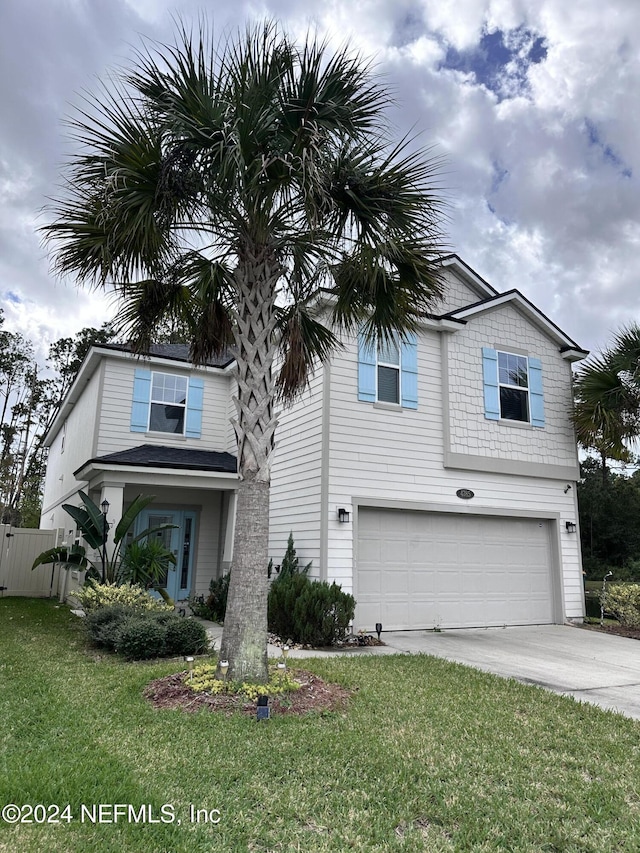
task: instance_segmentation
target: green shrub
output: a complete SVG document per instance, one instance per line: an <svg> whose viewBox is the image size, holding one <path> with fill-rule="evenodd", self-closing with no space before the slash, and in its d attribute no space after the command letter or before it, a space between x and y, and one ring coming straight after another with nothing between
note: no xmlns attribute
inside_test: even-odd
<svg viewBox="0 0 640 853"><path fill-rule="evenodd" d="M208 648L208 636L205 628L201 623L189 618L174 617L166 624L165 653L169 655L193 655L205 653Z"/></svg>
<svg viewBox="0 0 640 853"><path fill-rule="evenodd" d="M73 593L86 613L98 608L118 604L139 611L151 610L160 611L173 611L173 606L159 599L154 598L146 589L138 585L118 585L109 583L101 584L92 581Z"/></svg>
<svg viewBox="0 0 640 853"><path fill-rule="evenodd" d="M110 606L102 606L87 613L85 620L86 629L91 642L99 647L118 652L131 660L168 656L205 653L208 647L208 638L204 626L195 620L182 618L173 613L154 610L137 610L117 604Z"/></svg>
<svg viewBox="0 0 640 853"><path fill-rule="evenodd" d="M270 631L285 640L291 640L295 642L300 642L296 638L297 631L293 616L296 603L304 588L311 582L305 574L286 574L279 577L271 584L268 597L268 627Z"/></svg>
<svg viewBox="0 0 640 853"><path fill-rule="evenodd" d="M115 650L129 660L139 660L160 657L166 654L166 645L167 625L154 617L152 613L137 613L122 621L120 627L116 641Z"/></svg>
<svg viewBox="0 0 640 853"><path fill-rule="evenodd" d="M349 593L344 593L338 585L309 579L305 574L284 574L272 583L269 593L268 608L268 618L269 630L286 640L317 646L331 646L344 639L350 622L353 618L355 609L355 599Z"/></svg>
<svg viewBox="0 0 640 853"><path fill-rule="evenodd" d="M195 616L211 621L220 622L224 622L227 604L230 574L228 573L219 578L211 580L209 587L209 594L207 598L202 597L192 598L189 603L190 608Z"/></svg>
<svg viewBox="0 0 640 853"><path fill-rule="evenodd" d="M640 627L640 584L634 583L609 584L604 595L604 606L606 611L614 615L623 626L636 628Z"/></svg>
<svg viewBox="0 0 640 853"><path fill-rule="evenodd" d="M114 651L122 623L138 612L132 608L117 604L110 606L103 606L87 612L84 624L90 640L96 646Z"/></svg>

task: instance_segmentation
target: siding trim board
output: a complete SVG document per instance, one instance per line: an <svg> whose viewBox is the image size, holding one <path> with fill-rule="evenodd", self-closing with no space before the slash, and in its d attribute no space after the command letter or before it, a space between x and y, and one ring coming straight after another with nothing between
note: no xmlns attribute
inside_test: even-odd
<svg viewBox="0 0 640 853"><path fill-rule="evenodd" d="M579 466L568 466L522 461L496 457L488 457L452 452L445 449L443 464L445 468L478 472L495 473L549 479L572 481L579 479Z"/></svg>

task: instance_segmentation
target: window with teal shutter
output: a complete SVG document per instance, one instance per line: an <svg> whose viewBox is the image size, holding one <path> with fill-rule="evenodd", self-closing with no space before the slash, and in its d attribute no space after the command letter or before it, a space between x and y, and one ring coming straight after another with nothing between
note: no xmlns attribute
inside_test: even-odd
<svg viewBox="0 0 640 853"><path fill-rule="evenodd" d="M485 417L492 420L515 421L529 423L535 427L541 428L545 426L542 374L542 365L540 359L484 347L482 353Z"/></svg>
<svg viewBox="0 0 640 853"><path fill-rule="evenodd" d="M155 372L145 369L135 369L130 429L135 432L158 432L197 438L201 438L204 388L203 379L198 377L188 378L178 374Z"/></svg>
<svg viewBox="0 0 640 853"><path fill-rule="evenodd" d="M405 408L417 409L418 402L417 387L417 340L415 334L407 334L401 344L393 338L377 345L366 343L361 333L358 342L358 399L367 402L380 402L400 404Z"/></svg>

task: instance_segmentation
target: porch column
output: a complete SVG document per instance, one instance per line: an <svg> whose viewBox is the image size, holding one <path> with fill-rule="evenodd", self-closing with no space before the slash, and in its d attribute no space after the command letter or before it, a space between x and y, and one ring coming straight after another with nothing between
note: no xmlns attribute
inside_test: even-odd
<svg viewBox="0 0 640 853"><path fill-rule="evenodd" d="M237 493L234 491L225 493L226 511L226 527L224 533L224 543L222 557L221 573L224 574L229 571L233 557L233 545L235 530Z"/></svg>

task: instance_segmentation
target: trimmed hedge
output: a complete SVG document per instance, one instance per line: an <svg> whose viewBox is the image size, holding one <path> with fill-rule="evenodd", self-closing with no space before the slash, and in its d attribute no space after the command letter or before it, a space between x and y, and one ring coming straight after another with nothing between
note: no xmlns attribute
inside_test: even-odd
<svg viewBox="0 0 640 853"><path fill-rule="evenodd" d="M200 623L192 619L179 617L173 613L153 611L139 611L119 605L102 607L87 614L85 621L86 629L91 640L96 646L120 653L130 660L139 660L160 657L205 653L208 648L208 638L205 627Z"/></svg>

